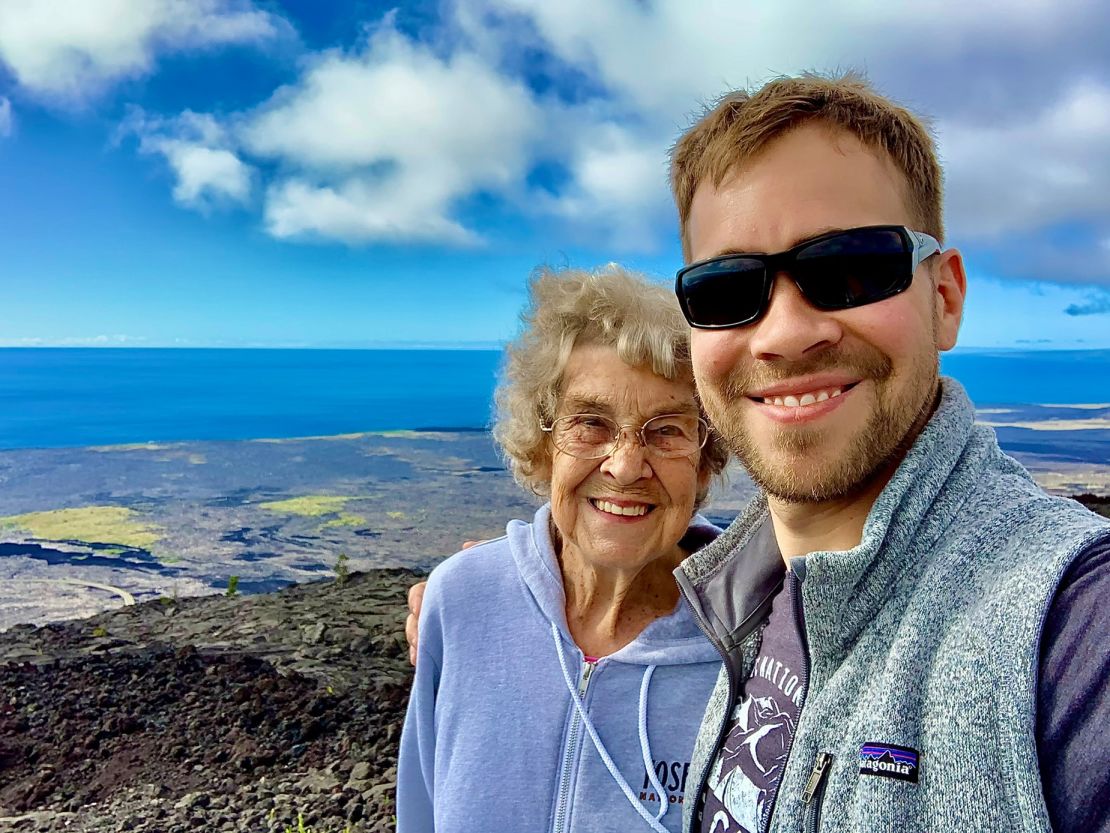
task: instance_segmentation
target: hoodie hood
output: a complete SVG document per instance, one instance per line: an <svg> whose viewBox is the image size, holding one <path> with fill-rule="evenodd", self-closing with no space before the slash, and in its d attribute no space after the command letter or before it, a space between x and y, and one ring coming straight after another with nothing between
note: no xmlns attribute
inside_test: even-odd
<svg viewBox="0 0 1110 833"><path fill-rule="evenodd" d="M545 504L536 513L531 523L514 520L507 525L507 538L515 565L539 614L556 627L567 646L574 646L565 617L566 600L560 568L550 533L550 504ZM630 643L604 659L638 665L667 666L719 661L720 657L715 647L705 639L681 594L674 612L652 622ZM684 549L692 552L714 540L721 530L699 515L695 515L680 543Z"/></svg>
<svg viewBox="0 0 1110 833"><path fill-rule="evenodd" d="M487 830L591 832L634 830L679 833L692 751L701 713L721 667L721 656L698 628L685 601L648 625L634 641L612 654L589 662L569 636L562 576L552 541L550 508L541 507L531 523L510 522L506 535L443 561L431 574L421 616L420 654L403 737L397 787L399 831L471 831L477 817ZM683 544L692 550L720 532L701 518L693 518ZM518 727L507 743L506 726Z"/></svg>

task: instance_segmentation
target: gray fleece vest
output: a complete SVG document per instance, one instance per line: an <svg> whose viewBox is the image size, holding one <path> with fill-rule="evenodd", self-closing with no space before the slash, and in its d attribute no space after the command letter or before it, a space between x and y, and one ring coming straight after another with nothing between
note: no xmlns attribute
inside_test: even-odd
<svg viewBox="0 0 1110 833"><path fill-rule="evenodd" d="M1050 831L1037 762L1034 733L1040 634L1056 585L1074 557L1097 538L1110 534L1110 523L1069 500L1051 497L1040 490L1020 464L1002 453L991 430L974 424L974 409L958 383L944 378L940 406L872 508L858 546L846 552L813 552L797 563L809 660L808 690L771 819L770 831L911 831ZM766 500L758 497L715 542L686 560L675 573L706 634L719 646L726 662L708 706L693 755L683 829L691 831L700 801L695 798L720 743L732 708L751 670L771 601L782 584L783 566L774 547L752 547L747 558L734 557L768 517ZM860 773L860 747L876 743L908 747L920 752L918 783ZM832 758L824 775L815 778L815 763Z"/></svg>

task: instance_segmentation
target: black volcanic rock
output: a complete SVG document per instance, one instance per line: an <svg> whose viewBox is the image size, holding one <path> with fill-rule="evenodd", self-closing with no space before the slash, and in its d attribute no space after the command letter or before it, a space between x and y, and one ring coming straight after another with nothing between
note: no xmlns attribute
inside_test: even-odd
<svg viewBox="0 0 1110 833"><path fill-rule="evenodd" d="M301 814L306 825L322 832L393 830L397 745L411 678L403 635L405 592L420 575L405 569L353 573L346 582L324 581L251 597L208 596L169 603L155 601L78 621L0 632L0 818L0 830L51 831L161 831L187 829L284 831Z"/></svg>
<svg viewBox="0 0 1110 833"><path fill-rule="evenodd" d="M1072 498L1085 506L1092 511L1104 516L1110 518L1110 496L1100 496L1089 493L1085 493Z"/></svg>

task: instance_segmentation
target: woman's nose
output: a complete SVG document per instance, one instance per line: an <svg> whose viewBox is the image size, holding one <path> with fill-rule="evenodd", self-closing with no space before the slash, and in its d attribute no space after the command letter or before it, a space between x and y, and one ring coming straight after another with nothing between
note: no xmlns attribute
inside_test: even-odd
<svg viewBox="0 0 1110 833"><path fill-rule="evenodd" d="M602 463L601 470L613 477L618 483L627 484L652 475L652 471L647 459L647 451L638 432L626 426L622 426L616 438L614 447Z"/></svg>

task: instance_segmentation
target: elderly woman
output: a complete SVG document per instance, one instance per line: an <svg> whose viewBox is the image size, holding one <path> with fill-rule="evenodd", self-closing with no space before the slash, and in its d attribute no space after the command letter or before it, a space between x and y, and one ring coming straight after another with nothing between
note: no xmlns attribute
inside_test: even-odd
<svg viewBox="0 0 1110 833"><path fill-rule="evenodd" d="M533 279L523 334L510 346L504 380L497 392L495 436L521 485L548 499L529 523L512 521L505 535L447 560L432 572L423 601L416 677L401 742L397 795L399 831L679 831L685 780L699 720L720 667L720 656L700 632L671 575L680 561L719 531L695 514L712 478L725 466L726 453L706 424L696 397L687 346L688 330L671 293L614 266L600 273L543 271Z"/></svg>

